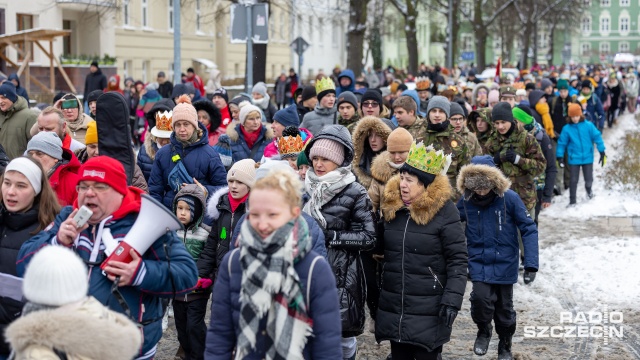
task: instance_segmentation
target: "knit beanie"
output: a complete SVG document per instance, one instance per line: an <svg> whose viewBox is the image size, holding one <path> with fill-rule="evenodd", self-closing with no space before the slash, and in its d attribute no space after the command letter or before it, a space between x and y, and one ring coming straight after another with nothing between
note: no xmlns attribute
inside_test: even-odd
<svg viewBox="0 0 640 360"><path fill-rule="evenodd" d="M264 163L263 162L256 171L256 181L261 179L265 177L272 171L281 171L288 172L298 175L293 168L289 165L288 161L282 160L277 160L267 159ZM303 154L303 152L300 153Z"/></svg>
<svg viewBox="0 0 640 360"><path fill-rule="evenodd" d="M239 114L239 118L240 124L244 124L248 115L252 112L254 111L258 112L262 117L262 113L261 109L254 105L248 102L243 102L239 104L240 111Z"/></svg>
<svg viewBox="0 0 640 360"><path fill-rule="evenodd" d="M252 89L252 93L258 93L265 97L267 96L267 89L264 83L260 82L259 82L255 84Z"/></svg>
<svg viewBox="0 0 640 360"><path fill-rule="evenodd" d="M314 97L316 97L316 93L315 88L314 86L309 85L304 87L302 91L302 97L301 101L303 102L310 99Z"/></svg>
<svg viewBox="0 0 640 360"><path fill-rule="evenodd" d="M83 261L71 250L62 246L45 246L36 253L26 270L23 281L23 294L29 302L41 305L54 306L60 306L80 301L86 297L88 292L87 270Z"/></svg>
<svg viewBox="0 0 640 360"><path fill-rule="evenodd" d="M3 96L9 100L14 103L17 101L18 97L15 85L10 81L6 81L0 85L0 95Z"/></svg>
<svg viewBox="0 0 640 360"><path fill-rule="evenodd" d="M587 80L582 81L581 86L583 88L587 88L592 89L592 83L589 79L585 79Z"/></svg>
<svg viewBox="0 0 640 360"><path fill-rule="evenodd" d="M545 78L541 80L541 84L540 89L543 91L548 87L550 86L553 87L553 85L552 81L546 78Z"/></svg>
<svg viewBox="0 0 640 360"><path fill-rule="evenodd" d="M316 140L312 145L312 147L310 150L310 156L312 160L316 156L322 157L331 161L339 166L343 164L345 156L345 150L343 145L336 141L329 139L324 138Z"/></svg>
<svg viewBox="0 0 640 360"><path fill-rule="evenodd" d="M534 90L529 93L529 103L531 107L535 107L535 106L542 97L544 97L544 93L545 94L542 90Z"/></svg>
<svg viewBox="0 0 640 360"><path fill-rule="evenodd" d="M515 106L512 110L513 118L518 121L525 125L527 125L531 124L534 120L532 115L522 108L518 106Z"/></svg>
<svg viewBox="0 0 640 360"><path fill-rule="evenodd" d="M187 95L181 95L178 100L176 105L173 110L172 115L172 128L175 129L175 123L178 121L186 121L193 125L195 129L199 129L198 122L198 116L196 110L191 103L191 98Z"/></svg>
<svg viewBox="0 0 640 360"><path fill-rule="evenodd" d="M246 185L251 189L255 183L256 179L256 174L255 161L252 159L244 159L239 161L238 161L232 166L227 174L227 182L234 180L238 181Z"/></svg>
<svg viewBox="0 0 640 360"><path fill-rule="evenodd" d="M297 167L299 168L303 165L311 166L310 165L308 159L304 151L302 151L298 154L297 163Z"/></svg>
<svg viewBox="0 0 640 360"><path fill-rule="evenodd" d="M450 114L451 104L447 98L443 96L437 95L438 96L434 96L428 101L427 116L432 109L438 108L444 111L446 114L447 120L450 116Z"/></svg>
<svg viewBox="0 0 640 360"><path fill-rule="evenodd" d="M499 94L499 90L494 89L490 91L489 91L488 95L487 100L489 104L499 102L499 98L500 98Z"/></svg>
<svg viewBox="0 0 640 360"><path fill-rule="evenodd" d="M44 175L40 167L31 160L25 157L17 157L10 161L4 170L5 174L10 171L15 171L20 173L25 176L33 188L36 195L40 194L42 187L42 178Z"/></svg>
<svg viewBox="0 0 640 360"><path fill-rule="evenodd" d="M29 140L25 154L26 156L29 151L39 151L55 159L62 160L63 149L62 148L62 142L56 133L50 132L39 132Z"/></svg>
<svg viewBox="0 0 640 360"><path fill-rule="evenodd" d="M226 90L227 89L221 88L216 89L213 93L212 97L216 97L217 96L222 97L225 101L227 104L229 101L228 94Z"/></svg>
<svg viewBox="0 0 640 360"><path fill-rule="evenodd" d="M569 117L580 116L583 114L581 106L575 103L570 103L568 106L568 115Z"/></svg>
<svg viewBox="0 0 640 360"><path fill-rule="evenodd" d="M197 215L198 218L199 217L201 213L201 208L199 213L196 214L196 204L199 204L199 201L196 201L195 197L191 195L181 195L175 199L175 209L173 210L177 209L178 202L181 201L185 202L189 207L190 213L190 219L189 223L193 223L195 220Z"/></svg>
<svg viewBox="0 0 640 360"><path fill-rule="evenodd" d="M90 92L87 96L87 104L91 103L93 101L97 101L98 98L104 93L103 90L101 90L97 89L99 90L94 90Z"/></svg>
<svg viewBox="0 0 640 360"><path fill-rule="evenodd" d="M382 111L382 107L383 101L382 92L378 89L368 89L363 95L360 103L362 104L366 101L375 101L379 106Z"/></svg>
<svg viewBox="0 0 640 360"><path fill-rule="evenodd" d="M452 117L455 115L461 115L466 118L464 110L456 101L450 103L450 117Z"/></svg>
<svg viewBox="0 0 640 360"><path fill-rule="evenodd" d="M568 90L569 88L569 84L567 80L565 79L559 79L557 83L557 89L560 90Z"/></svg>
<svg viewBox="0 0 640 360"><path fill-rule="evenodd" d="M81 165L77 173L79 177L78 182L85 181L94 181L106 184L119 193L126 196L128 192L127 177L123 165L116 159L106 156L98 156L91 158Z"/></svg>
<svg viewBox="0 0 640 360"><path fill-rule="evenodd" d="M337 100L337 104L338 108L341 104L346 102L347 103L351 104L354 108L354 109L358 109L358 102L356 96L350 91L345 91L340 94L340 95Z"/></svg>
<svg viewBox="0 0 640 360"><path fill-rule="evenodd" d="M398 127L390 133L387 139L387 151L392 152L409 152L413 139L411 133L404 128Z"/></svg>
<svg viewBox="0 0 640 360"><path fill-rule="evenodd" d="M516 96L527 96L526 90L524 89L518 89L516 92Z"/></svg>
<svg viewBox="0 0 640 360"><path fill-rule="evenodd" d="M492 110L492 121L494 122L500 120L509 122L514 123L514 117L512 111L511 105L507 102L500 102L494 106Z"/></svg>
<svg viewBox="0 0 640 360"><path fill-rule="evenodd" d="M98 139L97 124L95 120L91 120L87 125L87 127L85 137L85 143L86 145L98 143Z"/></svg>
<svg viewBox="0 0 640 360"><path fill-rule="evenodd" d="M535 83L531 82L525 85L525 91L528 90L535 90L536 88Z"/></svg>
<svg viewBox="0 0 640 360"><path fill-rule="evenodd" d="M300 119L298 115L296 106L289 106L285 108L280 110L275 113L273 117L273 121L277 122L286 127L291 126L298 127L300 124Z"/></svg>
<svg viewBox="0 0 640 360"><path fill-rule="evenodd" d="M186 94L188 95L189 94L189 90L185 84L176 84L173 88L171 98L174 99L182 95Z"/></svg>

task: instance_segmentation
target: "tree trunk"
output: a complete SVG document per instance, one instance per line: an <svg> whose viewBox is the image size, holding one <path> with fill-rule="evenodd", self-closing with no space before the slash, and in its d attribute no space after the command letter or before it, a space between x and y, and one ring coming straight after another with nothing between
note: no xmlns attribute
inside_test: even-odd
<svg viewBox="0 0 640 360"><path fill-rule="evenodd" d="M363 49L363 45L365 37L366 28L367 6L369 0L350 0L349 3L350 9L347 50L347 68L353 70L355 74L360 74L362 71Z"/></svg>
<svg viewBox="0 0 640 360"><path fill-rule="evenodd" d="M417 76L419 59L417 36L416 31L416 19L418 14L416 9L413 5L411 0L406 0L407 8L407 17L405 20L405 33L407 44L408 55L409 59L408 66L408 72Z"/></svg>
<svg viewBox="0 0 640 360"><path fill-rule="evenodd" d="M482 18L482 1L474 1L474 20L472 24L474 28L475 40L475 48L477 67L478 72L482 72L486 66L486 61L485 57L486 53L485 45L487 33L487 29Z"/></svg>
<svg viewBox="0 0 640 360"><path fill-rule="evenodd" d="M373 62L373 69L380 69L383 67L383 63L381 43L381 38L379 29L376 26L372 31L371 39L369 43L369 46L371 50Z"/></svg>
<svg viewBox="0 0 640 360"><path fill-rule="evenodd" d="M536 63L538 62L538 38L538 26L537 22L534 22L533 27L533 62Z"/></svg>
<svg viewBox="0 0 640 360"><path fill-rule="evenodd" d="M453 0L453 19L452 30L450 36L453 36L452 43L452 59L454 66L457 62L459 50L459 37L458 39L460 19L459 16L460 0Z"/></svg>
<svg viewBox="0 0 640 360"><path fill-rule="evenodd" d="M527 22L525 28L525 29L522 35L522 42L523 46L522 49L522 53L520 61L520 69L524 69L528 68L528 52L533 25L531 22Z"/></svg>
<svg viewBox="0 0 640 360"><path fill-rule="evenodd" d="M550 41L548 54L547 59L548 57L548 65L550 68L553 64L554 44L554 37L556 25L553 23L550 27L549 37Z"/></svg>

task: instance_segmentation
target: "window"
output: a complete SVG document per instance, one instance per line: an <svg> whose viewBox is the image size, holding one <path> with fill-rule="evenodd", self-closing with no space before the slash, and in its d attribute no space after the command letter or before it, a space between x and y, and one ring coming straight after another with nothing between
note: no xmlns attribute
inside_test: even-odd
<svg viewBox="0 0 640 360"><path fill-rule="evenodd" d="M174 29L174 21L173 17L174 11L174 0L168 0L168 19L169 27L168 25L169 31L173 31Z"/></svg>
<svg viewBox="0 0 640 360"><path fill-rule="evenodd" d="M622 7L626 7L630 6L630 0L620 0L620 6Z"/></svg>
<svg viewBox="0 0 640 360"><path fill-rule="evenodd" d="M581 23L582 32L585 33L590 33L591 31L591 19L590 15L587 15L583 17Z"/></svg>
<svg viewBox="0 0 640 360"><path fill-rule="evenodd" d="M200 32L201 30L201 2L200 0L196 0L196 32Z"/></svg>
<svg viewBox="0 0 640 360"><path fill-rule="evenodd" d="M618 46L618 52L624 53L628 53L630 48L630 47L628 42L620 42Z"/></svg>
<svg viewBox="0 0 640 360"><path fill-rule="evenodd" d="M629 26L630 20L628 16L621 15L619 19L619 30L621 34L621 35L625 35L629 33Z"/></svg>
<svg viewBox="0 0 640 360"><path fill-rule="evenodd" d="M130 17L129 0L124 0L123 3L123 25L125 26L129 26L130 24Z"/></svg>
<svg viewBox="0 0 640 360"><path fill-rule="evenodd" d="M603 7L609 7L610 5L610 0L600 0L600 6Z"/></svg>
<svg viewBox="0 0 640 360"><path fill-rule="evenodd" d="M538 46L542 48L547 48L549 45L549 37L546 33L542 32L541 31L538 35Z"/></svg>
<svg viewBox="0 0 640 360"><path fill-rule="evenodd" d="M493 47L495 52L500 52L502 47L502 43L501 38L495 38L493 41Z"/></svg>
<svg viewBox="0 0 640 360"><path fill-rule="evenodd" d="M601 42L599 45L599 49L600 53L605 55L609 54L610 50L610 47L609 42Z"/></svg>
<svg viewBox="0 0 640 360"><path fill-rule="evenodd" d="M143 83L147 83L148 79L148 71L150 67L149 61L143 61L142 64L142 81Z"/></svg>
<svg viewBox="0 0 640 360"><path fill-rule="evenodd" d="M583 43L581 46L582 57L583 56L590 56L591 50L591 44L589 43Z"/></svg>
<svg viewBox="0 0 640 360"><path fill-rule="evenodd" d="M17 31L21 31L26 30L33 29L34 25L33 20L33 15L27 14L16 14L17 24ZM24 61L24 56L21 52L26 53L27 51L24 43L20 43L16 45L20 50L18 57L18 61ZM33 60L33 43L30 43L30 50L31 54L30 59Z"/></svg>
<svg viewBox="0 0 640 360"><path fill-rule="evenodd" d="M285 38L285 15L282 11L280 14L280 39L284 40Z"/></svg>
<svg viewBox="0 0 640 360"><path fill-rule="evenodd" d="M130 76L132 76L132 61L130 60L125 60L123 63L123 68L124 78L126 78Z"/></svg>
<svg viewBox="0 0 640 360"><path fill-rule="evenodd" d="M603 33L609 33L610 29L610 18L607 16L601 15L600 20L600 32Z"/></svg>
<svg viewBox="0 0 640 360"><path fill-rule="evenodd" d="M461 37L462 48L464 52L474 51L474 38L472 34L462 34Z"/></svg>
<svg viewBox="0 0 640 360"><path fill-rule="evenodd" d="M148 0L141 0L142 6L142 26L144 27L148 27Z"/></svg>
<svg viewBox="0 0 640 360"><path fill-rule="evenodd" d="M464 17L464 14L468 15L472 19L474 15L473 14L474 8L472 2L468 0L464 0L461 5L461 9Z"/></svg>

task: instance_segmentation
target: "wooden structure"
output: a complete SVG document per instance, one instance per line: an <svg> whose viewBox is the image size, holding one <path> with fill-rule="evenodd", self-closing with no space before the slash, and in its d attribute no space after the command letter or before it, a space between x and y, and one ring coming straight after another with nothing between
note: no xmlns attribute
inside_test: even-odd
<svg viewBox="0 0 640 360"><path fill-rule="evenodd" d="M29 89L31 80L44 91L55 93L55 67L57 67L73 94L76 90L57 57L53 54L53 42L56 38L70 35L71 30L31 29L10 34L0 35L0 58L18 69L18 77L25 71L25 88ZM30 76L29 64L33 57L31 44L35 44L49 59L50 77L50 83L48 87L36 78ZM12 46L22 56L23 60L20 67L5 55L5 49ZM48 51L40 42L49 42ZM17 44L23 44L22 49Z"/></svg>

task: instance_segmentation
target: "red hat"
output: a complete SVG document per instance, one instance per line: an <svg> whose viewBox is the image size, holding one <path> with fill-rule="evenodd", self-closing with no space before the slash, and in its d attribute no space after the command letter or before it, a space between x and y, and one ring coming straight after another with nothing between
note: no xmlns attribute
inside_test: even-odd
<svg viewBox="0 0 640 360"><path fill-rule="evenodd" d="M78 172L79 181L94 181L107 184L119 193L126 196L128 192L127 179L123 165L117 160L107 156L98 156L89 159L81 166Z"/></svg>

